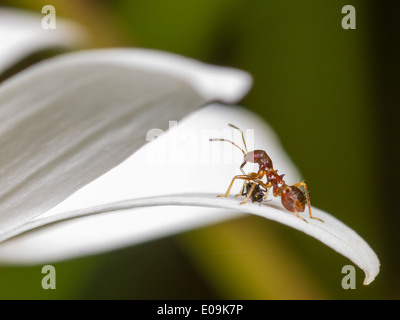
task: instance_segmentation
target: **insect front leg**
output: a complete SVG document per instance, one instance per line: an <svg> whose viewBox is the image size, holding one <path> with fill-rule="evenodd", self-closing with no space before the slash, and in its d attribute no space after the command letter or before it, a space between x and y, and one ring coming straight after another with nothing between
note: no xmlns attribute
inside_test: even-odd
<svg viewBox="0 0 400 320"><path fill-rule="evenodd" d="M234 196L236 197L244 195L244 192L246 184L250 181L249 180L245 180L241 189L239 193Z"/></svg>
<svg viewBox="0 0 400 320"><path fill-rule="evenodd" d="M236 175L232 180L228 188L228 189L225 194L221 195L218 195L218 197L228 197L231 189L235 180L237 179L250 180L254 180L254 176L257 174L251 173L248 175Z"/></svg>

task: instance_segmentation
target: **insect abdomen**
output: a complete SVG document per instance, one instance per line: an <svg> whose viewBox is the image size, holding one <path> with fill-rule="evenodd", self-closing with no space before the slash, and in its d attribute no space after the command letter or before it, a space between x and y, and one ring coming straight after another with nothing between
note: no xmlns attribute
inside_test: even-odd
<svg viewBox="0 0 400 320"><path fill-rule="evenodd" d="M298 212L304 212L306 200L303 192L299 188L295 187L292 186L283 191L281 195L281 200L282 204L288 211L293 212L297 211Z"/></svg>

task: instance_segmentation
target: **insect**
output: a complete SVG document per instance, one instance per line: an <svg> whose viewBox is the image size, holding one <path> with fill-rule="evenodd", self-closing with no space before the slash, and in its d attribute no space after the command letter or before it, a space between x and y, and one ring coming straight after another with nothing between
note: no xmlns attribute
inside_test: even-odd
<svg viewBox="0 0 400 320"><path fill-rule="evenodd" d="M266 190L261 188L262 187L258 184L257 184L254 189L252 194L250 198L254 204L254 202L259 202L261 206L261 203L264 199L266 195ZM242 195L243 196L247 196L249 193L252 187L255 182L249 182L245 181L245 182L240 193L237 195L236 196Z"/></svg>
<svg viewBox="0 0 400 320"><path fill-rule="evenodd" d="M244 156L244 160L240 167L240 169L243 174L234 176L225 194L217 196L220 197L228 197L235 180L240 179L249 181L252 181L248 191L248 183L246 186L246 198L239 204L245 204L251 198L254 203L253 194L256 191L256 200L260 195L260 189L262 194L263 192L260 186L266 190L262 198L266 197L271 187L274 197L281 197L281 202L284 208L289 211L295 213L297 217L308 223L308 222L298 214L305 211L306 201L308 205L309 217L324 222L324 221L316 217L312 216L310 200L306 182L300 182L291 186L286 184L283 178L284 174L278 176L278 172L273 167L272 161L265 150L260 150L248 151L243 131L233 124L227 124L231 127L240 131L241 133L245 150L244 150L232 141L227 139L217 138L210 139L210 141L218 141L229 142L243 152ZM258 172L252 172L247 175L243 169L247 162L258 164ZM266 182L261 181L266 176Z"/></svg>

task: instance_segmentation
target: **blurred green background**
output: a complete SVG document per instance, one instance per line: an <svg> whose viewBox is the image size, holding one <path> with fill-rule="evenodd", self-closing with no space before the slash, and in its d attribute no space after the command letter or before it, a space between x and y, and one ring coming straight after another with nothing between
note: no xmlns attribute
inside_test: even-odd
<svg viewBox="0 0 400 320"><path fill-rule="evenodd" d="M313 205L333 214L357 231L375 250L381 260L381 272L370 286L362 286L363 272L358 268L356 290L343 290L341 270L349 261L314 239L287 227L252 216L234 220L112 252L53 264L57 271L57 290L41 289L41 266L23 267L0 267L0 299L319 299L399 299L400 295L399 221L396 183L399 179L399 159L396 109L400 106L399 95L399 28L397 20L400 15L398 2L305 0L301 1L187 0L41 1L2 1L0 5L24 8L40 13L43 6L49 4L56 6L57 17L66 17L78 21L94 34L93 47L131 46L160 49L192 57L206 62L240 68L250 72L254 78L254 87L241 104L264 118L274 129L310 187ZM341 25L343 6L348 4L356 8L356 30L344 30Z"/></svg>

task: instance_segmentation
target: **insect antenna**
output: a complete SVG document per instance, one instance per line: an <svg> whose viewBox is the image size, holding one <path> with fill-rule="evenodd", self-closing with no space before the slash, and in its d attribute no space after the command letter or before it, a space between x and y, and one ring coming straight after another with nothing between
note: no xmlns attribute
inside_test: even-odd
<svg viewBox="0 0 400 320"><path fill-rule="evenodd" d="M244 155L245 156L246 156L246 152L236 144L230 140L219 138L215 138L217 139L209 139L209 141L223 141L228 142L232 144L242 151L242 152Z"/></svg>
<svg viewBox="0 0 400 320"><path fill-rule="evenodd" d="M242 136L242 138L246 152L248 153L247 145L246 144L244 134L242 130L243 129L241 129L236 126L232 124L228 124L229 126L234 128L240 131Z"/></svg>

